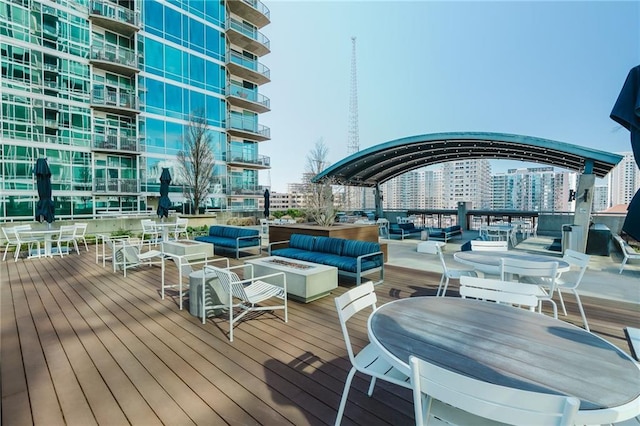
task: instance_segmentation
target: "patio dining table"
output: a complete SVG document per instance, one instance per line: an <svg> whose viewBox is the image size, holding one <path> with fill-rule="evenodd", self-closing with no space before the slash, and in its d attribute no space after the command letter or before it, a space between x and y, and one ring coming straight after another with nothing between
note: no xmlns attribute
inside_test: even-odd
<svg viewBox="0 0 640 426"><path fill-rule="evenodd" d="M454 260L463 264L473 266L474 270L487 274L494 275L500 275L501 258L506 258L517 259L526 261L545 262L554 261L558 262L558 272L566 272L570 270L570 264L561 258L513 250L507 251L461 251L453 254Z"/></svg>
<svg viewBox="0 0 640 426"><path fill-rule="evenodd" d="M20 235L25 235L30 237L34 237L44 242L44 249L42 253L37 253L35 254L29 253L28 258L41 257L39 256L43 255L47 257L52 257L53 253L52 246L53 236L60 234L60 229L44 229L40 230L22 230L18 231Z"/></svg>
<svg viewBox="0 0 640 426"><path fill-rule="evenodd" d="M503 304L470 299L431 297L412 297L398 300L385 304L372 313L368 321L368 333L371 343L379 348L384 358L403 373L410 375L409 358L412 355L465 376L507 387L538 392L575 396L580 400L580 408L575 420L576 424L601 424L622 421L640 415L640 368L628 355L607 341L574 325L537 313Z"/></svg>

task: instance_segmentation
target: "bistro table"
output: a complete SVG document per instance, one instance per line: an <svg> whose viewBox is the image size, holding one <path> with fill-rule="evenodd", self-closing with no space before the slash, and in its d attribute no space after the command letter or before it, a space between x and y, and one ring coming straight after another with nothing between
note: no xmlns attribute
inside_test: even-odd
<svg viewBox="0 0 640 426"><path fill-rule="evenodd" d="M525 261L546 262L554 261L558 262L558 272L566 272L570 270L570 264L560 258L551 256L532 254L520 251L462 251L453 253L454 260L460 263L473 266L475 271L479 271L485 274L494 275L500 275L501 262L501 258L506 258L517 259Z"/></svg>
<svg viewBox="0 0 640 426"><path fill-rule="evenodd" d="M155 222L154 227L162 233L162 241L164 242L169 241L168 235L170 230L175 230L176 226L176 222L159 222L161 223L156 223Z"/></svg>
<svg viewBox="0 0 640 426"><path fill-rule="evenodd" d="M17 232L21 235L26 235L37 238L42 237L44 242L44 251L42 254L47 257L52 257L53 250L52 249L52 244L53 236L60 234L60 229L44 229L42 230L21 230ZM42 253L38 253L35 255L29 253L28 258L40 257Z"/></svg>
<svg viewBox="0 0 640 426"><path fill-rule="evenodd" d="M504 386L531 391L576 396L581 402L575 424L598 424L622 421L640 415L640 368L627 354L603 339L571 324L540 314L502 304L471 299L431 297L413 297L394 301L381 306L368 319L368 332L371 343L378 346L386 360L405 374L410 375L409 356L413 355L439 366L469 377Z"/></svg>

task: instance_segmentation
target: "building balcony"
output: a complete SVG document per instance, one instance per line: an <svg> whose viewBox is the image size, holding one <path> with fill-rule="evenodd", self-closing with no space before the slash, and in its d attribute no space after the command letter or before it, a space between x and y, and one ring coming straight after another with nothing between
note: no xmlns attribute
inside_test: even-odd
<svg viewBox="0 0 640 426"><path fill-rule="evenodd" d="M137 142L137 138L130 136L106 135L98 133L93 135L92 142L92 147L94 151L107 152L115 152L139 154L140 150Z"/></svg>
<svg viewBox="0 0 640 426"><path fill-rule="evenodd" d="M92 192L95 194L136 194L140 192L139 188L140 186L139 180L135 179L113 179L95 178Z"/></svg>
<svg viewBox="0 0 640 426"><path fill-rule="evenodd" d="M247 89L235 84L230 84L227 88L226 95L227 93L227 101L232 105L258 113L262 113L270 111L270 99L262 94L257 93L257 89L251 90L252 89Z"/></svg>
<svg viewBox="0 0 640 426"><path fill-rule="evenodd" d="M249 139L255 141L265 141L270 139L270 128L260 124L256 124L255 119L244 119L241 117L232 117L228 122L227 131L230 135L245 139Z"/></svg>
<svg viewBox="0 0 640 426"><path fill-rule="evenodd" d="M45 109L54 110L58 110L59 105L57 102L49 101L45 101L44 103L44 107Z"/></svg>
<svg viewBox="0 0 640 426"><path fill-rule="evenodd" d="M116 113L123 115L127 115L132 116L138 114L140 111L139 101L138 97L131 93L121 92L106 92L103 90L93 90L91 93L91 98L90 103L91 107L97 110Z"/></svg>
<svg viewBox="0 0 640 426"><path fill-rule="evenodd" d="M262 56L270 52L270 40L254 27L232 18L226 21L226 34L232 44L240 47L245 50L249 51L258 56Z"/></svg>
<svg viewBox="0 0 640 426"><path fill-rule="evenodd" d="M241 17L254 24L259 28L262 28L270 23L270 11L263 3L258 0L227 0L227 6L231 12Z"/></svg>
<svg viewBox="0 0 640 426"><path fill-rule="evenodd" d="M242 185L234 185L231 184L227 186L229 190L229 195L234 196L264 196L264 190L268 187L259 185L251 188L240 186Z"/></svg>
<svg viewBox="0 0 640 426"><path fill-rule="evenodd" d="M227 163L230 165L243 166L241 167L256 169L266 169L270 168L270 157L263 155L252 156L236 155L231 152L227 152Z"/></svg>
<svg viewBox="0 0 640 426"><path fill-rule="evenodd" d="M44 62L42 66L44 71L51 73L58 74L59 72L59 70L57 64L55 64Z"/></svg>
<svg viewBox="0 0 640 426"><path fill-rule="evenodd" d="M112 31L130 36L140 30L140 16L139 12L129 9L106 0L91 0L89 7L89 18L93 24Z"/></svg>
<svg viewBox="0 0 640 426"><path fill-rule="evenodd" d="M96 67L119 74L132 75L140 71L138 58L133 50L127 49L112 45L100 46L92 45L91 47L89 60Z"/></svg>
<svg viewBox="0 0 640 426"><path fill-rule="evenodd" d="M227 63L226 61L227 68L231 74L250 81L260 85L270 82L270 69L254 59L248 58L236 52L230 51L227 55Z"/></svg>

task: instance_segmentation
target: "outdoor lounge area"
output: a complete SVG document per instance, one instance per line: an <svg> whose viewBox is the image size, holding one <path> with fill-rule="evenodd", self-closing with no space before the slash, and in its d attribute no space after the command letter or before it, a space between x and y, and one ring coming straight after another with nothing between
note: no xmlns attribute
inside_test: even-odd
<svg viewBox="0 0 640 426"><path fill-rule="evenodd" d="M176 294L160 299L160 267L153 266L134 269L126 277L96 263L92 252L76 256L1 263L2 333L2 424L96 424L282 424L309 425L333 424L350 365L333 299L354 287L352 280L341 281L331 295L306 304L290 301L288 323L281 320L278 312L261 312L234 325L234 342L228 342L228 322L224 317L209 319L204 326L200 319L178 308ZM379 306L398 299L435 295L441 274L438 264L430 255L415 252L416 240L391 243L384 283L375 287ZM357 373L351 386L342 424L380 425L385 424L413 424L414 409L411 391L379 381L371 398L367 396L368 378ZM638 304L584 294L582 300L592 332L630 354L623 328L640 326ZM357 349L368 343L366 312L352 317L351 341ZM565 297L568 316L559 318L580 327L583 323L574 298ZM458 297L458 282L451 282L447 296ZM176 267L168 266L167 275L173 282L179 277ZM633 280L637 271L629 269L623 279ZM446 247L447 262L457 246ZM543 308L549 318L550 305ZM231 259L233 265L243 261Z"/></svg>

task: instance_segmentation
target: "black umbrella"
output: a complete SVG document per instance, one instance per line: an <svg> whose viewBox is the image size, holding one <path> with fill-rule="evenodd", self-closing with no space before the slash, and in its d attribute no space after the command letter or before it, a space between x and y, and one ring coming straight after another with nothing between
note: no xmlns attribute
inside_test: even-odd
<svg viewBox="0 0 640 426"><path fill-rule="evenodd" d="M168 168L163 168L160 178L161 185L160 186L160 197L158 205L157 212L158 217L168 217L169 210L171 206L171 202L168 196L169 192L169 186L172 179Z"/></svg>
<svg viewBox="0 0 640 426"><path fill-rule="evenodd" d="M268 218L270 213L269 211L270 207L270 193L268 189L265 189L264 194L264 214L265 218Z"/></svg>
<svg viewBox="0 0 640 426"><path fill-rule="evenodd" d="M51 176L51 172L46 159L40 157L36 162L33 173L36 175L38 196L40 197L36 207L35 217L36 221L42 222L45 221L50 224L54 221L54 213L55 207L52 199Z"/></svg>
<svg viewBox="0 0 640 426"><path fill-rule="evenodd" d="M632 149L636 163L640 166L640 65L631 69L610 115L611 118L630 131ZM640 191L637 191L629 206L626 218L622 230L635 239L640 241L640 220L636 219L640 216Z"/></svg>

